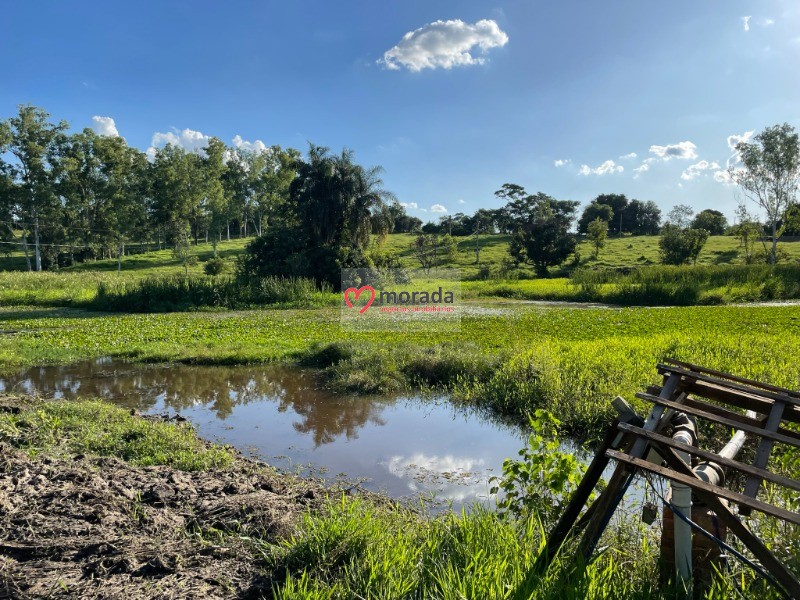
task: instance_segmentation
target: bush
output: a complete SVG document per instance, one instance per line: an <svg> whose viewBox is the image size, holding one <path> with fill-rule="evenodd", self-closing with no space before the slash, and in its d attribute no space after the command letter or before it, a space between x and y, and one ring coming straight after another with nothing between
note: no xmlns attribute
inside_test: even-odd
<svg viewBox="0 0 800 600"><path fill-rule="evenodd" d="M698 257L709 236L708 230L700 229L684 229L668 224L662 230L662 234L659 243L659 250L663 264L671 265L680 265L690 263L696 263Z"/></svg>
<svg viewBox="0 0 800 600"><path fill-rule="evenodd" d="M225 270L227 265L222 259L218 258L212 258L204 263L203 268L205 274L211 276L216 276L220 274Z"/></svg>

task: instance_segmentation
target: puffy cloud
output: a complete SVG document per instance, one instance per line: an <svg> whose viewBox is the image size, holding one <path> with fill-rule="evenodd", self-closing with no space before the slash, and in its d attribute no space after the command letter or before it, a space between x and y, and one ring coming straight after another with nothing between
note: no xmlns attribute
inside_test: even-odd
<svg viewBox="0 0 800 600"><path fill-rule="evenodd" d="M650 168L650 162L646 161L645 161L638 167L633 169L635 173L640 173L647 172Z"/></svg>
<svg viewBox="0 0 800 600"><path fill-rule="evenodd" d="M114 119L112 117L100 116L93 116L92 119L93 123L92 128L95 133L101 136L118 137L119 135Z"/></svg>
<svg viewBox="0 0 800 600"><path fill-rule="evenodd" d="M743 23L743 28L746 33L750 30L750 24L751 16L745 16L741 18L741 19Z"/></svg>
<svg viewBox="0 0 800 600"><path fill-rule="evenodd" d="M257 153L265 152L269 149L262 140L256 140L252 142L244 140L240 135L235 135L232 141L234 148Z"/></svg>
<svg viewBox="0 0 800 600"><path fill-rule="evenodd" d="M210 137L198 131L187 129L180 130L174 129L170 132L157 132L153 134L151 141L151 145L146 152L149 157L153 158L157 149L165 146L169 144L182 147L185 151L198 153L207 147Z"/></svg>
<svg viewBox="0 0 800 600"><path fill-rule="evenodd" d="M434 204L430 207L430 211L436 213L447 213L448 211L446 207L440 204Z"/></svg>
<svg viewBox="0 0 800 600"><path fill-rule="evenodd" d="M718 171L720 167L718 163L714 162L709 162L705 160L702 160L697 163L689 166L681 175L681 179L686 180L692 180L701 174L705 171L714 169Z"/></svg>
<svg viewBox="0 0 800 600"><path fill-rule="evenodd" d="M504 46L508 41L508 35L501 30L494 20L481 20L472 25L457 19L445 21L440 20L427 24L420 28L405 34L399 43L384 53L383 58L376 61L389 69L396 70L404 67L413 72L417 72L427 68L433 69L440 68L450 69L456 66L466 66L484 64L485 58L473 56L471 52L477 46L481 53L485 53L491 48Z"/></svg>
<svg viewBox="0 0 800 600"><path fill-rule="evenodd" d="M613 160L607 160L594 169L585 164L581 166L579 173L584 176L593 175L598 175L600 176L611 173L618 173L624 171L624 167L621 165L616 165Z"/></svg>
<svg viewBox="0 0 800 600"><path fill-rule="evenodd" d="M736 150L736 146L741 142L747 142L752 136L755 130L750 130L740 135L734 134L727 137L727 144L730 149L734 151Z"/></svg>
<svg viewBox="0 0 800 600"><path fill-rule="evenodd" d="M461 199L459 199L458 202L460 204L464 204L466 203L465 200Z"/></svg>
<svg viewBox="0 0 800 600"><path fill-rule="evenodd" d="M679 143L663 146L655 145L651 145L649 151L657 157L667 161L673 158L686 159L693 159L697 158L696 145L690 141L684 141Z"/></svg>
<svg viewBox="0 0 800 600"><path fill-rule="evenodd" d="M764 27L768 27L774 25L775 21L774 19L770 18L764 18L762 19L761 19L759 24Z"/></svg>
<svg viewBox="0 0 800 600"><path fill-rule="evenodd" d="M554 166L558 168L565 166L571 163L571 159L558 159L554 161Z"/></svg>
<svg viewBox="0 0 800 600"><path fill-rule="evenodd" d="M418 205L416 202L412 202L408 203L400 202L400 206L404 207L402 208L418 209Z"/></svg>
<svg viewBox="0 0 800 600"><path fill-rule="evenodd" d="M727 171L723 170L715 171L713 177L716 182L726 185L732 185L733 183L732 179L730 175Z"/></svg>
<svg viewBox="0 0 800 600"><path fill-rule="evenodd" d="M630 153L620 156L619 158L623 160L633 159L637 158L638 154L634 152L630 152Z"/></svg>

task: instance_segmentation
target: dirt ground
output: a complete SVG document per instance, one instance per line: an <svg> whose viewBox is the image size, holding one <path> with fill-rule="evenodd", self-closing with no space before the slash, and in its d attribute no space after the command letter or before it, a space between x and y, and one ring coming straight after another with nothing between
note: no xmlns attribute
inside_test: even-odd
<svg viewBox="0 0 800 600"><path fill-rule="evenodd" d="M80 455L66 458L33 457L0 442L0 598L123 598L127 600L159 598L258 598L271 596L269 574L247 536L274 540L288 533L298 516L309 507L319 505L326 491L317 483L279 475L264 465L240 457L231 468L206 472L185 472L162 466L138 468L116 458L92 458Z"/></svg>

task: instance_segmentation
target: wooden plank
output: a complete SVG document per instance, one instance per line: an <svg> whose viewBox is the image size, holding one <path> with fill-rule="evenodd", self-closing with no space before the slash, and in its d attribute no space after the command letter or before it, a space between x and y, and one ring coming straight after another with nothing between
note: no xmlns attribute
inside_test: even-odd
<svg viewBox="0 0 800 600"><path fill-rule="evenodd" d="M731 381L727 381L707 375L678 367L662 364L658 364L657 369L660 373L664 374L668 373L680 375L684 377L698 381L701 381L732 389L749 394L784 402L788 404L800 405L800 398L784 393L779 393L767 390L758 389L735 382Z"/></svg>
<svg viewBox="0 0 800 600"><path fill-rule="evenodd" d="M624 423L620 423L618 427L621 431L645 437L651 441L680 450L725 467L731 468L760 477L781 486L800 491L800 482L742 462L722 457L712 452L674 440L672 438L655 433L646 431L641 428Z"/></svg>
<svg viewBox="0 0 800 600"><path fill-rule="evenodd" d="M585 560L589 560L602 534L633 478L635 472L620 463L615 470L607 486L589 509L592 513L586 524L579 546L579 550ZM664 406L656 405L651 411L644 423L643 428L651 431L657 429L665 410ZM671 398L680 382L680 377L676 375L671 375L665 379L661 394L666 398ZM637 438L630 450L631 454L638 457L643 457L647 451L649 443L645 439Z"/></svg>
<svg viewBox="0 0 800 600"><path fill-rule="evenodd" d="M637 468L646 470L688 486L695 490L702 490L713 494L718 497L728 500L791 523L800 525L800 514L778 507L727 489L704 482L694 475L687 475L670 468L663 467L644 460L629 456L624 453L610 449L606 452L608 456L620 462Z"/></svg>
<svg viewBox="0 0 800 600"><path fill-rule="evenodd" d="M550 533L545 547L538 557L534 568L535 572L543 572L552 561L575 526L580 513L600 479L605 468L610 462L604 451L611 448L618 431L617 427L621 422L617 419L612 424L587 470L556 525Z"/></svg>
<svg viewBox="0 0 800 600"><path fill-rule="evenodd" d="M795 391L765 383L755 380L733 375L731 374L671 358L667 358L663 361L668 365L674 365L691 371L705 374L740 383L753 387L784 394L800 398L800 391Z"/></svg>
<svg viewBox="0 0 800 600"><path fill-rule="evenodd" d="M735 412L727 408L720 406L689 396L682 401L686 406L702 409L717 415L725 417L740 423L748 424L759 427L763 427L765 420L763 417L759 418L752 418L740 413ZM772 409L773 403L765 400L763 405L755 407L751 406L745 407L740 407L759 413L768 415ZM777 432L787 436L795 438L800 442L800 433L783 427L779 427ZM661 389L660 386L648 386L645 391L652 395L658 395ZM792 407L786 407L790 411Z"/></svg>
<svg viewBox="0 0 800 600"><path fill-rule="evenodd" d="M702 381L685 380L681 385L682 389L688 393L703 397L747 410L752 410L757 413L768 415L771 410L774 401ZM784 412L784 420L793 422L800 423L800 406L790 406Z"/></svg>
<svg viewBox="0 0 800 600"><path fill-rule="evenodd" d="M660 398L649 394L637 393L636 396L642 399L699 417L704 418L713 422L724 425L776 441L800 448L800 442L795 438L778 433L768 431L760 427L753 426L715 415L707 411L695 408Z"/></svg>
<svg viewBox="0 0 800 600"><path fill-rule="evenodd" d="M649 431L656 431L665 409L663 405L658 405L653 408L645 421L643 428ZM676 375L671 375L666 379L658 398L671 399L680 381L680 377ZM641 438L638 438L630 452L631 455L640 458L644 456L647 448L647 441ZM684 394L679 399L685 398Z"/></svg>
<svg viewBox="0 0 800 600"><path fill-rule="evenodd" d="M774 440L763 437L759 444L753 466L762 469L766 467L774 444ZM781 422L785 404L781 402L775 402L772 410L769 415L764 427L765 431L776 432ZM762 479L752 474L746 480L744 491L745 495L755 498L760 487ZM749 513L744 512L745 515Z"/></svg>
<svg viewBox="0 0 800 600"><path fill-rule="evenodd" d="M726 503L725 503L712 493L701 490L694 490L701 501L712 510L721 521L726 524L730 532L737 536L775 579L782 585L789 597L800 599L800 583L794 573L778 560L766 546L733 513ZM693 475L692 469L671 448L663 448L666 452L666 461L675 470L686 475Z"/></svg>

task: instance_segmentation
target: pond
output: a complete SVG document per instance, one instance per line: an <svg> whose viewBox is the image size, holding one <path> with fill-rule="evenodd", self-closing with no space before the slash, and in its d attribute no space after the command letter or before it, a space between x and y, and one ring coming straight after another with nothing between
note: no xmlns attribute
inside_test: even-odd
<svg viewBox="0 0 800 600"><path fill-rule="evenodd" d="M500 474L504 458L515 457L524 443L524 432L519 428L496 422L479 412L458 408L444 398L432 399L401 395L365 396L336 395L324 389L315 372L276 366L239 367L137 364L106 358L71 365L34 367L0 380L0 391L14 391L59 398L101 398L145 414L179 414L189 420L204 438L228 444L286 471L310 472L330 479L341 475L352 480L366 479L362 487L402 499L422 495L433 498L435 504L457 510L476 501L488 501L489 477Z"/></svg>

